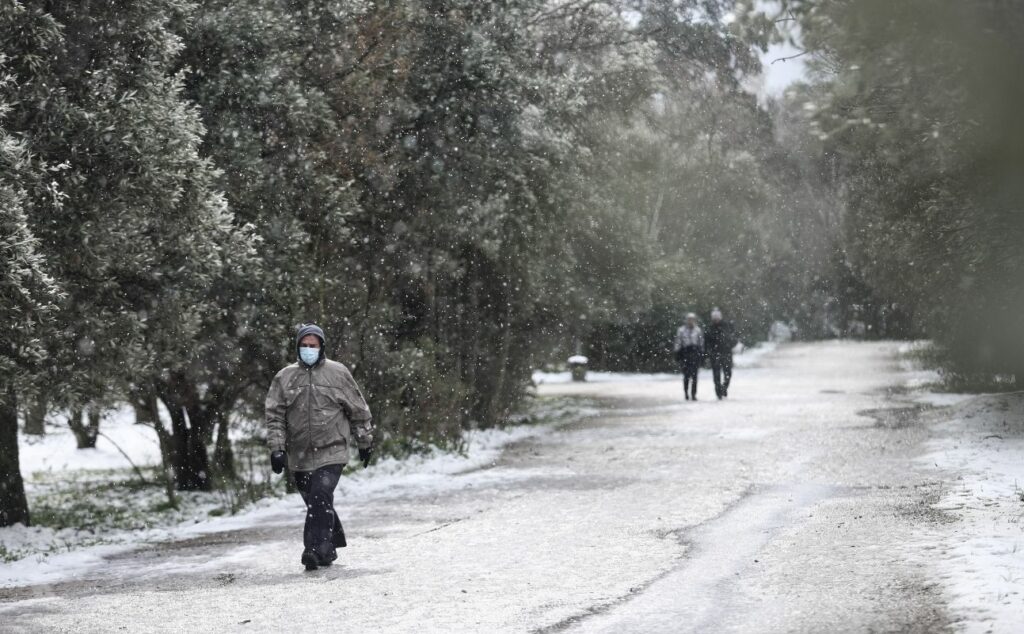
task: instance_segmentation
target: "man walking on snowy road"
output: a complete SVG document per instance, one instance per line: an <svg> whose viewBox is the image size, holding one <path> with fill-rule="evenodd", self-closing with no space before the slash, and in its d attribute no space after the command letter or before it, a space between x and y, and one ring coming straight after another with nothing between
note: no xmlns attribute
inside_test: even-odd
<svg viewBox="0 0 1024 634"><path fill-rule="evenodd" d="M686 318L686 323L678 329L674 344L674 351L683 373L684 393L687 400L696 400L698 370L702 361L704 350L704 335L697 323L697 316L693 313L687 313Z"/></svg>
<svg viewBox="0 0 1024 634"><path fill-rule="evenodd" d="M317 325L310 324L299 327L295 340L297 361L279 371L273 380L265 402L267 434L272 470L280 474L287 465L291 470L307 508L304 532L304 550L300 560L307 570L329 565L337 558L336 548L346 546L344 532L333 505L333 495L343 469L349 458L349 448L354 439L364 468L368 463L372 453L373 431L371 412L347 366L325 358L325 334Z"/></svg>
<svg viewBox="0 0 1024 634"><path fill-rule="evenodd" d="M711 313L711 323L706 332L705 338L707 354L711 364L717 399L728 397L728 389L731 381L733 357L732 351L736 344L735 332L731 323L723 320L722 312L716 307Z"/></svg>

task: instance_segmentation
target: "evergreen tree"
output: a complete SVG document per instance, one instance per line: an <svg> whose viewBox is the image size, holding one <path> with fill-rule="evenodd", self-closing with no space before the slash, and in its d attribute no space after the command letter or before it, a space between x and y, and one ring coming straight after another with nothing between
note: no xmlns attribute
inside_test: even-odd
<svg viewBox="0 0 1024 634"><path fill-rule="evenodd" d="M222 184L234 213L256 226L263 241L262 266L227 314L248 316L244 374L264 385L284 361L293 323L315 318L332 332L334 352L364 375L380 422L397 440L454 441L465 423L500 421L521 393L536 353L544 349L553 323L586 303L567 304L565 294L574 279L594 279L566 253L565 224L588 226L589 208L564 184L579 177L575 156L585 153L582 119L629 100L613 91L631 84L635 96L641 56L613 51L628 27L608 5L595 3L552 14L545 2L285 3L252 0L248 2L208 2L189 40L190 94L202 107L209 152L223 172ZM570 73L560 60L575 54L588 60Z"/></svg>
<svg viewBox="0 0 1024 634"><path fill-rule="evenodd" d="M169 434L154 415L164 453L181 488L206 488L210 484L202 424L184 408L191 383L179 380L192 369L204 343L198 336L203 320L218 310L210 291L231 258L244 258L249 247L243 233L236 229L220 195L212 189L213 167L197 153L204 132L195 109L182 99L182 74L175 70L182 44L179 33L188 22L193 4L176 0L83 4L48 2L46 15L37 8L24 11L59 24L61 38L55 42L24 38L10 68L22 90L7 119L41 161L61 167L52 174L52 187L60 192L61 204L48 204L46 189L31 189L34 207L30 222L54 274L68 295L58 315L58 328L46 343L51 357L46 366L63 389L55 393L56 401L76 412L85 406L100 410L116 396L110 385L131 383L141 392L158 396L165 403L173 421ZM22 86L20 79L36 72L47 80Z"/></svg>
<svg viewBox="0 0 1024 634"><path fill-rule="evenodd" d="M18 443L18 410L20 394L36 392L43 381L39 367L46 357L42 339L51 334L49 318L59 297L58 289L46 270L45 263L39 251L39 243L27 222L31 201L26 191L32 188L42 188L48 191L54 204L60 204L60 194L49 185L47 167L30 155L24 143L9 131L7 117L27 86L41 79L36 73L15 80L11 69L19 52L17 46L28 39L51 44L59 35L58 26L44 16L32 15L22 7L6 5L0 11L0 41L5 42L0 52L0 323L4 324L0 332L0 416L0 526L29 522L30 516L20 469Z"/></svg>
<svg viewBox="0 0 1024 634"><path fill-rule="evenodd" d="M1020 246L1024 237L1024 218L1020 211L1024 131L1017 109L1024 95L1021 44L1024 40L1024 20L1017 4L985 0L973 3L863 0L835 3L802 0L787 3L798 18L822 86L821 98L813 102L815 131L825 140L824 151L836 157L836 174L846 208L846 242L854 275L867 283L888 307L895 305L913 317L918 330L931 337L948 353L951 371L982 377L1000 373L1021 376L1024 343L1018 320L1024 305L1024 260Z"/></svg>

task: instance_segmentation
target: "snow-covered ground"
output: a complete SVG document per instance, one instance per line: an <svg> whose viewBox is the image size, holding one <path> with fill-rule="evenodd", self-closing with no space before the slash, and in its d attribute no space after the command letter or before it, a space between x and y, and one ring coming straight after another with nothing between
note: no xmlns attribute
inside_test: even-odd
<svg viewBox="0 0 1024 634"><path fill-rule="evenodd" d="M160 464L160 452L156 434L151 427L134 424L134 414L130 407L122 407L109 412L103 419L100 429L102 435L98 437L95 449L77 450L71 431L59 416L55 416L48 420L46 435L39 437L20 435L19 440L19 450L23 476L31 479L36 473L78 470L98 470L130 468L131 464L117 447L131 457L132 462L140 466L150 466Z"/></svg>
<svg viewBox="0 0 1024 634"><path fill-rule="evenodd" d="M23 580L53 579L85 569L109 555L145 543L164 540L197 523L205 522L232 503L220 492L178 494L179 508L166 508L166 498L156 468L161 461L156 433L150 426L135 424L133 409L126 406L107 412L103 417L95 449L77 449L74 437L60 413L48 418L46 434L39 437L19 435L20 462L32 513L36 519L46 514L58 516L28 528L20 525L0 529L0 560L9 562L0 567L0 587Z"/></svg>
<svg viewBox="0 0 1024 634"><path fill-rule="evenodd" d="M593 383L645 382L673 380L677 378L675 374L665 373L623 373L596 371L588 371L586 375L586 381ZM532 373L532 380L535 385L566 383L572 382L571 372L567 371L557 372L538 371Z"/></svg>
<svg viewBox="0 0 1024 634"><path fill-rule="evenodd" d="M211 517L208 512L219 503L215 494L205 494L209 501L192 509L193 516L160 526L97 533L69 528L57 530L46 527L18 525L0 529L0 545L9 553L24 554L15 561L0 565L0 588L56 582L86 574L111 557L148 544L240 529L293 516L302 506L296 496L263 499L236 515ZM361 469L342 479L336 492L340 503L361 503L384 496L438 494L469 486L487 485L489 479L513 479L530 475L481 469L494 464L505 446L550 431L550 424L522 424L503 429L474 430L466 434L466 449L462 453L437 450L400 460L385 458L367 469ZM23 468L30 492L43 481L68 473L122 469L129 463L108 441L100 439L96 449L76 450L69 432L55 427L46 437L23 440ZM160 450L148 454L147 434L155 434L151 428L135 424L130 410L120 410L103 424L105 435L124 448L138 465L157 464ZM563 405L551 411L539 411L544 418L572 416L578 419L594 412L586 408ZM452 475L481 470L476 478L452 479ZM130 496L129 504L146 504L152 501Z"/></svg>
<svg viewBox="0 0 1024 634"><path fill-rule="evenodd" d="M332 568L304 574L300 565L302 505L296 496L267 501L246 513L170 527L142 544L103 545L0 566L0 629L15 631L198 631L273 630L317 632L343 625L376 631L642 631L646 632L1015 631L1024 620L1020 599L1020 491L1014 487L1024 456L1019 395L972 398L929 393L932 376L894 360L899 346L885 343L783 344L751 366L738 367L729 400L714 401L708 372L701 373L701 402L682 402L678 382L647 377L583 383L557 382L539 385L540 399L578 398L588 409L554 423L472 433L465 455L437 452L403 461L386 461L342 479L337 498L350 543Z"/></svg>
<svg viewBox="0 0 1024 634"><path fill-rule="evenodd" d="M19 450L21 469L33 509L51 489L65 489L70 481L80 482L80 489L87 490L100 483L119 477L127 479L133 463L140 468L159 464L160 454L155 433L151 428L135 424L130 407L111 411L101 423L101 435L94 449L77 449L74 437L64 421L56 416L47 421L47 434L39 437L19 435ZM136 539L130 532L119 531L115 534L94 529L79 530L75 528L54 529L44 526L17 526L0 529L0 546L3 550L1 560L15 558L24 559L17 565L9 565L0 570L0 584L19 576L21 572L46 566L43 562L53 553L65 553L98 543L132 542ZM131 504L145 504L152 500L132 496ZM67 499L54 499L53 505L68 504ZM133 457L130 463L122 451ZM82 555L86 560L93 555Z"/></svg>
<svg viewBox="0 0 1024 634"><path fill-rule="evenodd" d="M917 342L900 346L900 365L910 401L933 409L923 416L930 425L931 437L922 444L923 453L916 460L917 468L940 479L943 484L930 507L949 521L937 525L921 525L914 546L926 549L933 555L939 581L957 630L970 633L1017 632L1024 628L1024 454L1024 392L982 395L934 391L942 379L936 371L921 367L913 355L928 343Z"/></svg>
<svg viewBox="0 0 1024 634"><path fill-rule="evenodd" d="M955 479L947 483L933 507L951 519L953 531L923 527L920 536L922 542L934 547L938 576L959 630L965 632L1019 632L1024 626L1024 468L1024 393L982 396L966 399L940 414L934 428L936 437L926 443L927 453L918 458L921 469L955 475ZM936 399L926 394L920 400L933 404Z"/></svg>

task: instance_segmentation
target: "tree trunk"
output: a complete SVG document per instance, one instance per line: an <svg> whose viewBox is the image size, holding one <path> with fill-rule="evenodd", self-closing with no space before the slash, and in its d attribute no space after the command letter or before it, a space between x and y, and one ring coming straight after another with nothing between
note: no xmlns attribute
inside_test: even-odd
<svg viewBox="0 0 1024 634"><path fill-rule="evenodd" d="M201 432L190 424L185 408L172 399L163 398L171 417L172 423L171 451L172 465L177 491L211 490L210 468L208 456Z"/></svg>
<svg viewBox="0 0 1024 634"><path fill-rule="evenodd" d="M213 462L216 472L221 479L228 480L233 479L235 475L234 457L229 434L229 423L228 416L222 412L218 414L217 435L214 449Z"/></svg>
<svg viewBox="0 0 1024 634"><path fill-rule="evenodd" d="M503 404L507 382L509 361L511 353L512 339L512 325L506 322L501 338L500 356L497 365L497 376L492 393L489 396L487 425L495 425L505 420L507 415ZM510 320L507 314L504 319Z"/></svg>
<svg viewBox="0 0 1024 634"><path fill-rule="evenodd" d="M188 489L179 484L179 489L185 490L197 490L208 491L212 490L212 482L209 458L206 446L200 434L193 430L188 434L187 451L184 462L178 472L187 474L189 478L187 482Z"/></svg>
<svg viewBox="0 0 1024 634"><path fill-rule="evenodd" d="M129 399L134 411L136 424L141 424L154 426L159 422L158 415L158 408L155 396L138 390L133 390L130 395Z"/></svg>
<svg viewBox="0 0 1024 634"><path fill-rule="evenodd" d="M161 453L163 478L168 504L171 508L177 508L178 503L175 491L175 482L173 466L174 461L173 438L160 419L158 402L158 397L154 394L147 394L139 402L144 405L144 409L148 412L145 416L147 420L151 421L154 429L157 434Z"/></svg>
<svg viewBox="0 0 1024 634"><path fill-rule="evenodd" d="M98 408L94 406L89 406L87 416L85 408L72 408L68 423L76 439L77 449L95 448L99 432L100 418L100 413Z"/></svg>
<svg viewBox="0 0 1024 634"><path fill-rule="evenodd" d="M45 434L45 417L47 413L48 405L48 399L44 396L40 395L32 399L25 413L25 418L24 433L32 435L36 435L40 436Z"/></svg>
<svg viewBox="0 0 1024 634"><path fill-rule="evenodd" d="M235 476L233 453L229 436L229 413L233 407L236 399L234 391L228 388L230 378L223 381L215 381L202 398L194 384L188 382L188 387L184 390L191 435L196 437L202 448L202 461L212 467L208 479L214 478L223 482L233 480ZM214 450L212 462L208 461L206 447L214 443Z"/></svg>
<svg viewBox="0 0 1024 634"><path fill-rule="evenodd" d="M27 526L30 520L27 500L20 470L18 443L17 398L12 387L8 387L5 394L0 399L0 527L21 523Z"/></svg>

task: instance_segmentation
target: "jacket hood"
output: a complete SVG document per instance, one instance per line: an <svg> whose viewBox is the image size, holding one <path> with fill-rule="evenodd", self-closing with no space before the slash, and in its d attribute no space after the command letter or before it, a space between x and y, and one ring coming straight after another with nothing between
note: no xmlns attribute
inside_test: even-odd
<svg viewBox="0 0 1024 634"><path fill-rule="evenodd" d="M304 337L311 334L318 337L321 345L318 363L325 359L325 354L326 342L323 330L315 324L303 324L297 330L295 340L295 353L297 358L299 351L299 344Z"/></svg>

